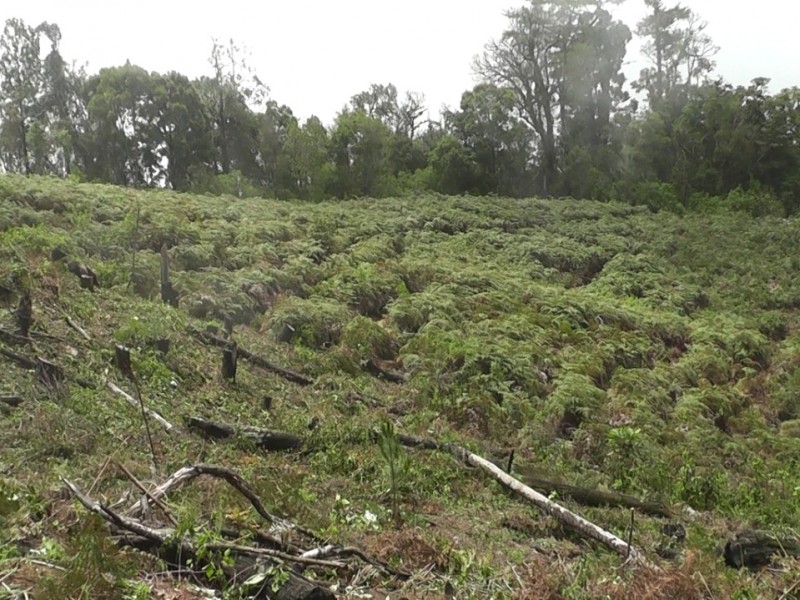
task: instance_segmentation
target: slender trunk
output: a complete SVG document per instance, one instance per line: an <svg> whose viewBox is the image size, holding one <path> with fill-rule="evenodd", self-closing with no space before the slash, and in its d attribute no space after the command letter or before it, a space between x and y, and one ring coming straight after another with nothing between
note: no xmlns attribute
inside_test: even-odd
<svg viewBox="0 0 800 600"><path fill-rule="evenodd" d="M20 116L20 123L21 145L23 163L25 174L30 176L31 170L27 141L27 130L25 113L24 108L21 107Z"/></svg>

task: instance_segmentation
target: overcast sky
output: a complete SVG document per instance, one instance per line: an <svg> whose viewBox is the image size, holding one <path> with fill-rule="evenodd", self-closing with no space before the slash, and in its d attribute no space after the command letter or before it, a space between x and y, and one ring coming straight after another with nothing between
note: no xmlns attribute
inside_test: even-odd
<svg viewBox="0 0 800 600"><path fill-rule="evenodd" d="M271 90L271 98L290 106L298 117L305 118L315 113L328 125L351 96L374 83L394 83L402 93L408 89L424 93L434 113L444 104L457 107L462 92L474 85L470 63L487 41L500 35L505 25L504 9L524 4L524 0L268 0L255 3L237 0L209 3L168 0L107 1L98 2L54 0L0 0L0 21L17 16L33 26L44 20L59 24L63 35L62 52L65 58L87 64L90 73L104 66L118 66L128 60L150 71L176 70L192 77L209 73L208 59L212 37L235 40L251 50L251 65ZM800 3L796 0L689 0L684 3L709 22L708 31L721 50L717 57L718 73L733 84L745 84L758 75L772 78L771 90L800 85L800 62L796 55L797 25L800 21ZM625 0L615 13L633 29L644 11L644 0ZM638 74L637 50L633 43L628 49L628 78Z"/></svg>

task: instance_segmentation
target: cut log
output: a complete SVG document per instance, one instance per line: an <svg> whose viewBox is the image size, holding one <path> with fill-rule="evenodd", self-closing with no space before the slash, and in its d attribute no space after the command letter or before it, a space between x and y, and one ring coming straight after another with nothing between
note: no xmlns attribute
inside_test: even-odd
<svg viewBox="0 0 800 600"><path fill-rule="evenodd" d="M222 378L225 380L235 381L237 368L237 348L235 342L231 342L222 351L222 365L221 370Z"/></svg>
<svg viewBox="0 0 800 600"><path fill-rule="evenodd" d="M364 363L364 367L367 372L376 377L394 383L402 384L407 382L407 376L404 374L399 374L385 369L372 360L368 360Z"/></svg>
<svg viewBox="0 0 800 600"><path fill-rule="evenodd" d="M481 469L505 487L533 504L562 523L584 535L601 543L625 558L637 562L645 562L643 553L638 549L629 545L622 539L592 523L580 516L552 501L544 495L526 485L504 471L502 466L473 453L457 444L397 434L398 441L405 446L447 451L459 460L471 466Z"/></svg>
<svg viewBox="0 0 800 600"><path fill-rule="evenodd" d="M153 340L152 345L162 356L168 354L170 349L170 338L160 338Z"/></svg>
<svg viewBox="0 0 800 600"><path fill-rule="evenodd" d="M161 297L163 302L177 308L179 304L179 296L176 290L174 289L170 280L169 269L169 263L168 248L166 243L163 243L161 249Z"/></svg>
<svg viewBox="0 0 800 600"><path fill-rule="evenodd" d="M261 449L269 451L284 451L297 449L302 446L302 439L290 433L251 427L238 428L228 423L211 421L196 417L189 417L186 421L188 429L211 439L225 439L238 437L251 442Z"/></svg>
<svg viewBox="0 0 800 600"><path fill-rule="evenodd" d="M141 408L139 401L110 381L106 381L106 386L110 391L124 398L129 404L135 408ZM174 426L155 411L145 407L144 410L146 414L158 422L166 432L171 432Z"/></svg>
<svg viewBox="0 0 800 600"><path fill-rule="evenodd" d="M237 355L254 365L276 374L287 380L303 385L312 385L314 382L311 378L296 372L278 366L259 356L252 353L241 347L237 347ZM190 329L191 333L199 340L209 345L224 348L228 347L230 342L211 333Z"/></svg>
<svg viewBox="0 0 800 600"><path fill-rule="evenodd" d="M51 261L56 262L63 259L69 255L61 248L56 246L51 252Z"/></svg>
<svg viewBox="0 0 800 600"><path fill-rule="evenodd" d="M278 334L276 338L278 342L282 343L289 344L295 336L296 330L293 326L285 322L281 330Z"/></svg>
<svg viewBox="0 0 800 600"><path fill-rule="evenodd" d="M726 544L724 550L724 557L726 565L738 569L744 568L757 569L770 565L776 557L783 556L795 558L800 558L800 538L785 536L777 536L767 532L759 531L748 531L736 535L734 539L729 540Z"/></svg>
<svg viewBox="0 0 800 600"><path fill-rule="evenodd" d="M22 397L13 395L5 395L0 397L0 404L3 404L7 406L13 407L17 407L21 405L24 400Z"/></svg>

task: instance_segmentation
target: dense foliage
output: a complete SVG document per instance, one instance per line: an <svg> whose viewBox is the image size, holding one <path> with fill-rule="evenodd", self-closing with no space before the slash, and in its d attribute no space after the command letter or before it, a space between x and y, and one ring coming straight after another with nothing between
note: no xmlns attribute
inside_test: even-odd
<svg viewBox="0 0 800 600"><path fill-rule="evenodd" d="M190 414L301 433L312 451L295 457L253 453L249 445L209 444L192 436L154 433L165 471L198 460L234 466L255 483L268 506L337 540L364 545L407 567L433 564L437 577L414 582L417 597L440 593L446 579L465 597L683 597L730 597L773 597L797 578L797 564L758 577L726 569L713 549L743 526L794 532L800 525L800 398L799 259L786 251L800 240L800 222L723 210L682 216L616 203L435 196L312 203L212 197L65 182L52 178L0 177L0 283L8 296L31 291L37 330L67 342L37 338L37 352L63 364L73 376L96 382L107 369L115 341L130 345L146 403L177 423ZM109 455L147 477L147 448L137 412L98 386L51 399L32 383L31 376L3 359L2 393L22 395L27 403L2 417L0 511L2 541L31 538L49 544L44 556L86 579L88 569L110 569L68 557L77 541L60 526L76 527L58 478L66 473L112 499L127 485L103 465ZM558 527L437 452L390 453L385 426L381 445L368 439L388 419L401 432L458 441L484 453L494 446L517 449L516 472L624 492L669 504L689 535L671 551L660 520L637 515L636 539L650 555L674 556L661 575L622 571L608 579L615 557L581 545ZM242 365L235 385L219 380L219 351L203 346L187 332L231 320L240 346L317 378L306 389ZM189 527L210 511L221 524L239 518L225 507L226 494L199 493L172 498L171 507ZM56 246L95 269L102 287L91 294L50 253ZM166 243L181 308L168 307L159 300L159 250ZM627 510L574 508L622 535L630 521ZM370 362L410 376L405 384L381 382L366 367ZM65 326L64 314L86 325L93 340L87 343ZM12 328L14 300L0 312L3 327ZM53 571L39 585L69 585ZM119 556L114 564L130 576L130 557ZM166 354L154 346L162 338L172 341ZM14 550L2 550L0 560L14 561ZM285 343L288 324L296 333Z"/></svg>
<svg viewBox="0 0 800 600"><path fill-rule="evenodd" d="M268 98L268 89L249 67L238 46L213 44L210 75L193 81L178 73L150 73L134 65L113 66L91 75L69 64L59 52L60 32L55 24L30 25L13 18L6 23L0 44L0 165L6 172L50 174L86 181L207 193L308 199L400 196L428 192L612 199L677 211L723 203L752 214L795 214L800 197L798 89L770 93L765 78L737 88L714 77L714 56L718 50L705 31L705 25L690 9L658 0L645 0L647 14L633 31L613 16L613 0L532 0L508 13L508 28L474 62L479 84L463 93L460 106L444 111L439 122L427 121L424 95L410 91L402 96L394 85L374 85L354 96L329 127L314 116L301 123L286 106ZM635 35L648 63L636 80L627 82L622 68Z"/></svg>

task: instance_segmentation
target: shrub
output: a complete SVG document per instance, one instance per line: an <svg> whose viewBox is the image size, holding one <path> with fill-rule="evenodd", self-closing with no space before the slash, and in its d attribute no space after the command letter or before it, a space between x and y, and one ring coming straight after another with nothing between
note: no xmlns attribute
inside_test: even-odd
<svg viewBox="0 0 800 600"><path fill-rule="evenodd" d="M280 300L276 305L269 319L269 326L276 338L287 324L295 330L295 339L313 349L321 349L330 347L339 343L345 326L352 316L349 310L340 304L322 298L314 297L307 299L289 297Z"/></svg>

